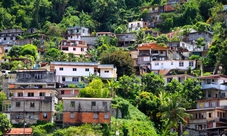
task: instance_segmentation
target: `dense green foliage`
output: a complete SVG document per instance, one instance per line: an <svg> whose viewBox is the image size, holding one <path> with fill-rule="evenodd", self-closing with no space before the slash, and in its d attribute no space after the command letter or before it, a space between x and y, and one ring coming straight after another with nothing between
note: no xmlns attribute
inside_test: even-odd
<svg viewBox="0 0 227 136"><path fill-rule="evenodd" d="M79 91L79 97L83 97L96 98L108 98L109 96L109 92L108 88L105 87L104 84L101 79L95 79L90 83L89 83L87 87L84 88Z"/></svg>
<svg viewBox="0 0 227 136"><path fill-rule="evenodd" d="M133 59L131 58L129 53L127 52L125 52L121 50L116 50L118 51L115 51L111 53L104 53L101 57L101 63L104 64L114 64L114 65L117 69L117 77L119 78L124 75L130 75L134 73Z"/></svg>
<svg viewBox="0 0 227 136"><path fill-rule="evenodd" d="M122 114L123 119L119 119L117 118L112 120L112 127L113 125L115 132L117 129L120 133L120 135L127 135L131 136L136 135L157 136L156 131L153 126L155 126L154 125L145 114L142 113L135 107L127 101L119 97L117 97L112 101L113 107L120 110Z"/></svg>
<svg viewBox="0 0 227 136"><path fill-rule="evenodd" d="M1 111L0 113L0 135L1 135L5 132L11 131L10 130L11 126L10 121L7 117L7 115L2 113Z"/></svg>
<svg viewBox="0 0 227 136"><path fill-rule="evenodd" d="M167 135L170 133L170 128L177 127L177 122L182 121L180 122L186 123L185 118L189 117L189 115L185 113L186 109L195 108L196 100L201 99L202 95L201 87L198 83L198 80L189 78L184 81L184 85L177 80L173 80L165 86L163 77L152 72L145 74L140 78L138 78L133 75L131 76L127 76L125 75L121 77L118 82L118 88L115 89L117 96L121 96L127 100L132 104L138 107L138 109L144 113L150 120L154 122L154 125L160 134ZM126 103L118 102L116 107L121 109L123 119L124 118L128 118L129 110L130 109ZM112 104L115 104L114 100Z"/></svg>

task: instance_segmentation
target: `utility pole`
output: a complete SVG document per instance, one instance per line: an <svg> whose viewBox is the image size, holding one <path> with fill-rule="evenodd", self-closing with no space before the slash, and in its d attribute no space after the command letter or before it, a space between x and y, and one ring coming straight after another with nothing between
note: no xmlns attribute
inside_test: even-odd
<svg viewBox="0 0 227 136"><path fill-rule="evenodd" d="M180 122L178 122L178 136L183 136L183 130L182 123Z"/></svg>

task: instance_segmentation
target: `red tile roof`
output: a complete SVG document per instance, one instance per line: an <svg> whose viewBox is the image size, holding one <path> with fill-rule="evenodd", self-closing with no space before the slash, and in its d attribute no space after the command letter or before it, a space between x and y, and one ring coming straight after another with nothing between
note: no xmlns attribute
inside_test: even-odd
<svg viewBox="0 0 227 136"><path fill-rule="evenodd" d="M7 133L4 134L9 135L20 135L26 133L24 134L28 135L32 134L32 128L11 128L11 131Z"/></svg>
<svg viewBox="0 0 227 136"><path fill-rule="evenodd" d="M146 43L144 44L143 44L137 47L139 48L137 48L138 50L142 49L146 49L159 50L169 50L168 47L161 46L155 43Z"/></svg>

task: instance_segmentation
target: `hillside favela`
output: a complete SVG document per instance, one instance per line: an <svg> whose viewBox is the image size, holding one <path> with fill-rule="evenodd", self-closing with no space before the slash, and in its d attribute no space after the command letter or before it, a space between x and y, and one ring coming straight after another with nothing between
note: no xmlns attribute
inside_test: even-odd
<svg viewBox="0 0 227 136"><path fill-rule="evenodd" d="M227 0L0 0L0 136L227 136Z"/></svg>

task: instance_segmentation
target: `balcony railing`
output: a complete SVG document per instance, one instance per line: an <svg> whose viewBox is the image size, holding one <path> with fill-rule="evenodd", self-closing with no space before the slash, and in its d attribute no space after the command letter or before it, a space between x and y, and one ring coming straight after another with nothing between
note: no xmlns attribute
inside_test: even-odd
<svg viewBox="0 0 227 136"><path fill-rule="evenodd" d="M206 89L213 88L223 90L227 90L227 86L223 85L211 84L203 84L202 87L202 89Z"/></svg>

